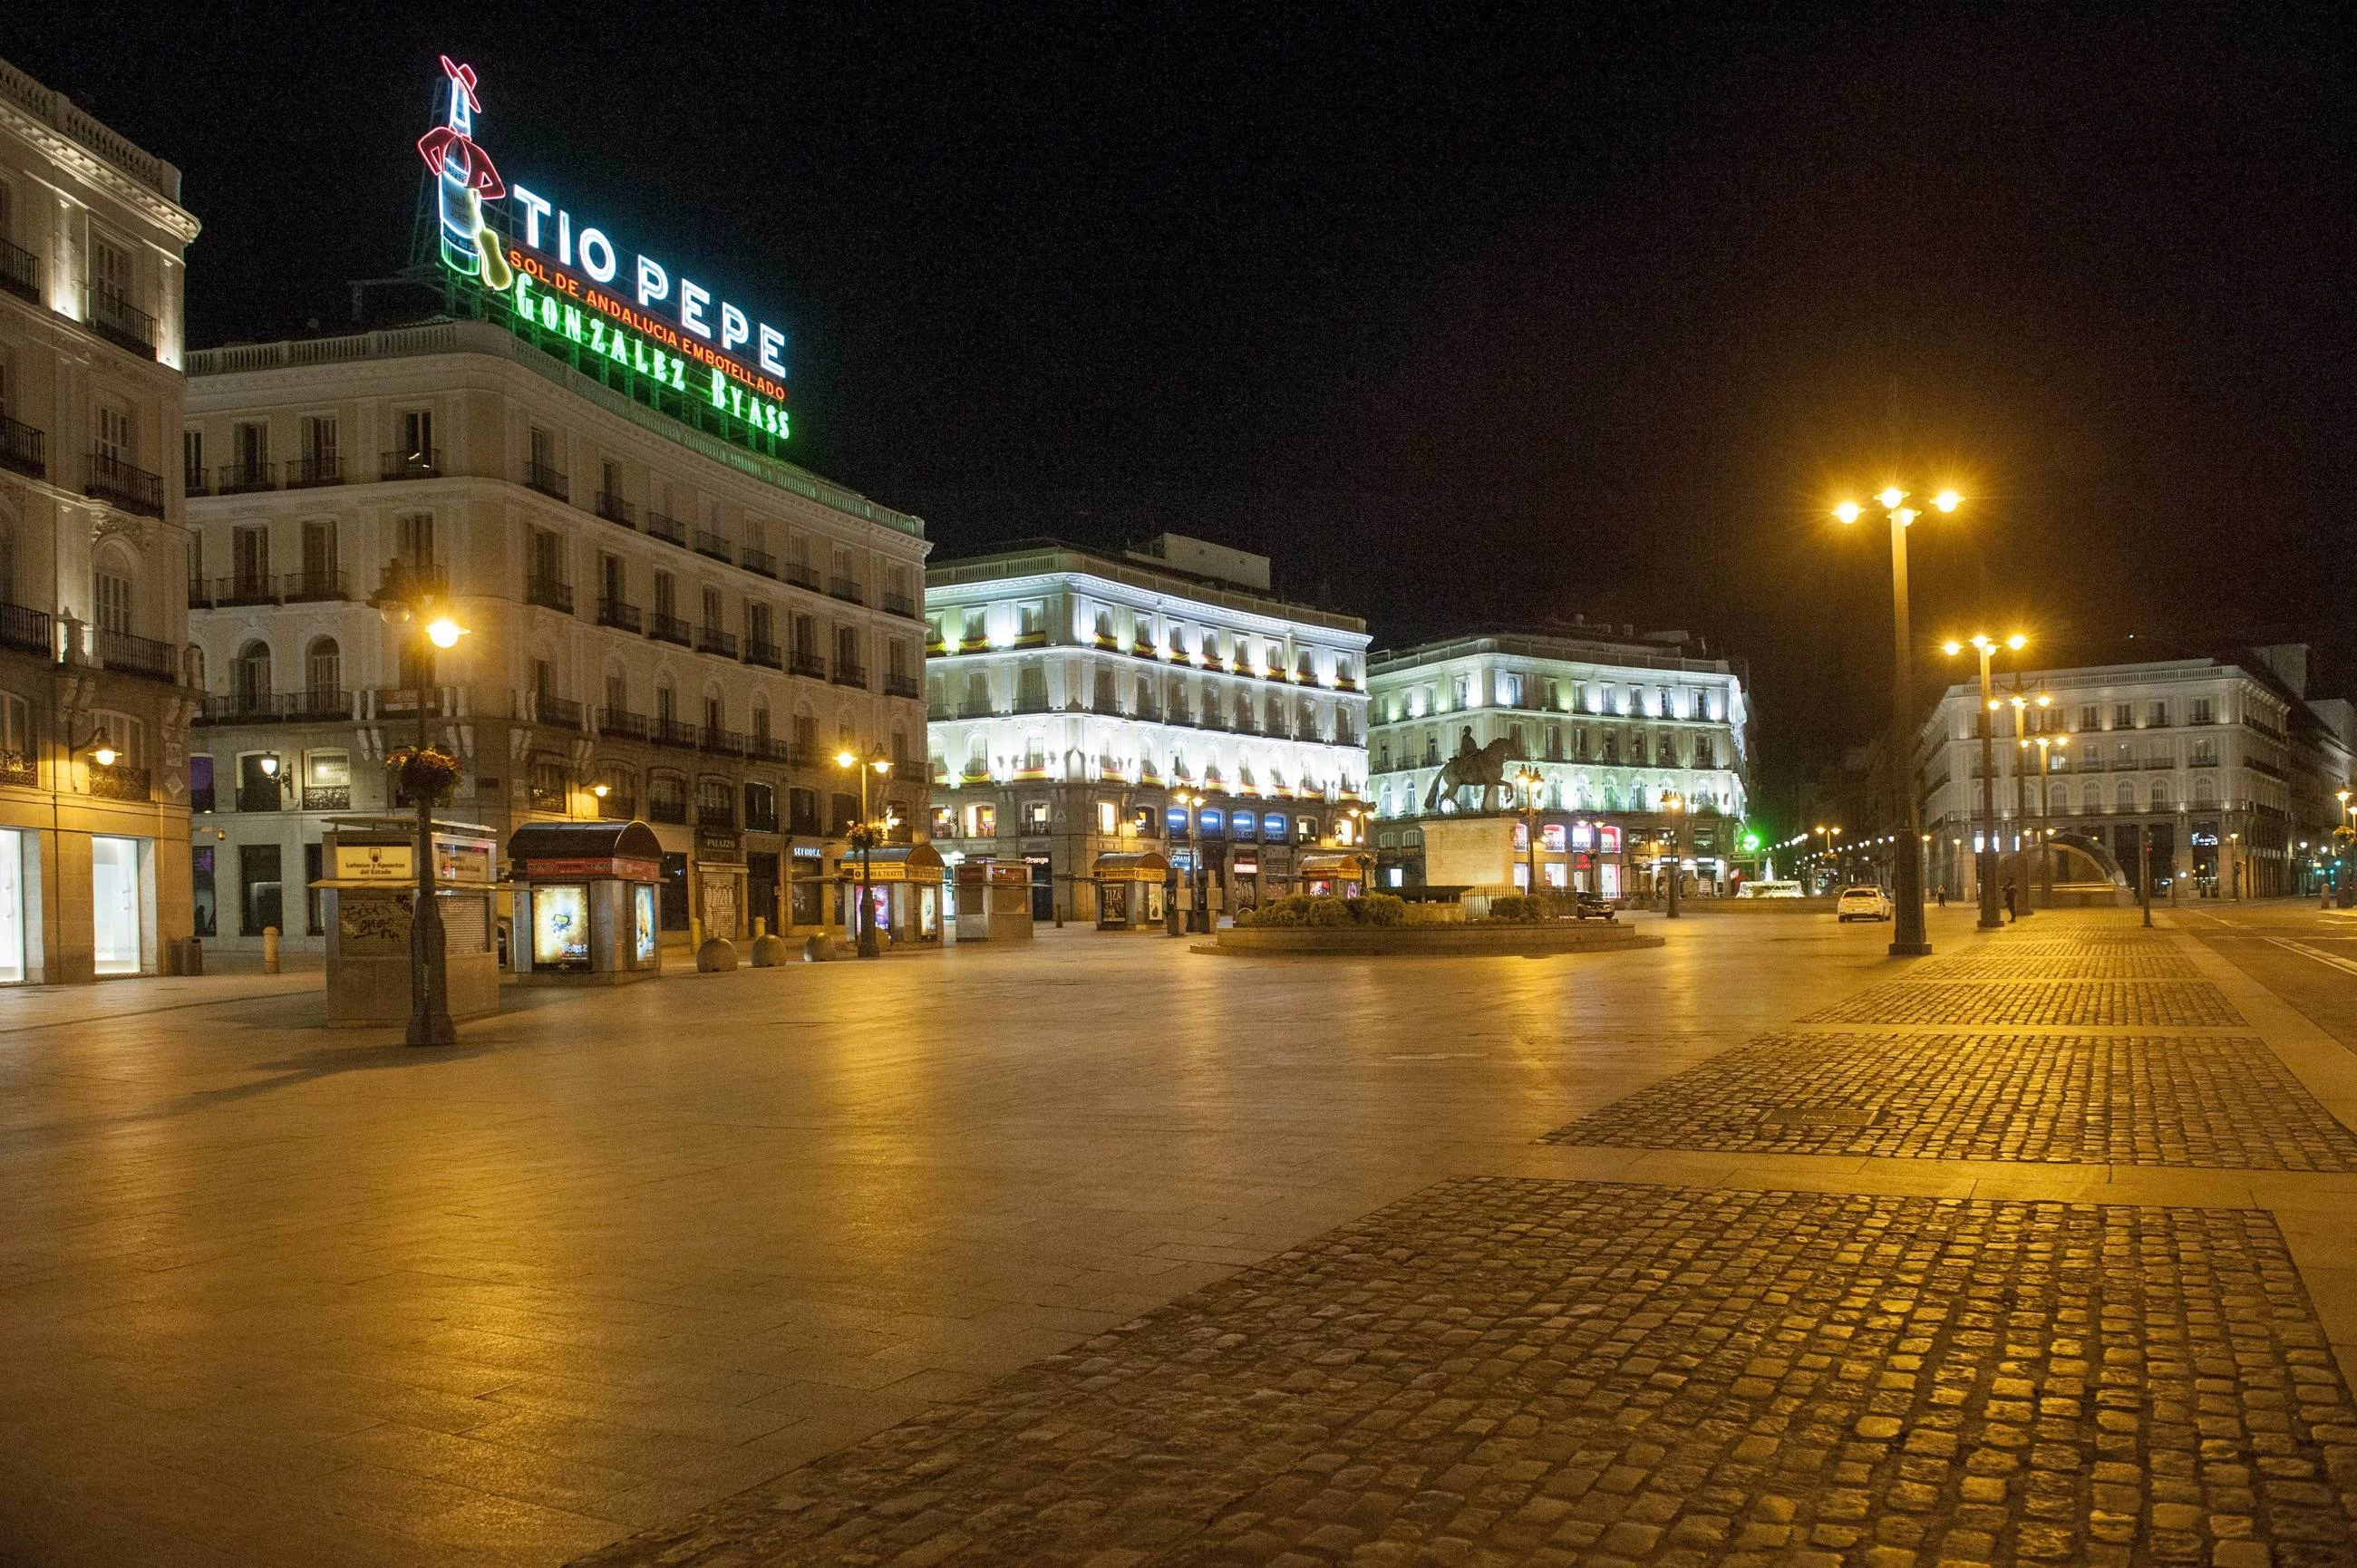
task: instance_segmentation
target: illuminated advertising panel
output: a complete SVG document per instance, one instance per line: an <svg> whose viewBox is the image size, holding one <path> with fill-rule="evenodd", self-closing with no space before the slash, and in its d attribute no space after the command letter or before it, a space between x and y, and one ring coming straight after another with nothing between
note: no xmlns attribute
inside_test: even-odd
<svg viewBox="0 0 2357 1568"><path fill-rule="evenodd" d="M791 434L787 401L786 336L781 330L649 254L621 247L600 227L538 192L504 177L473 134L482 107L473 69L443 57L447 113L416 145L437 186L440 261L455 292L536 347L670 416L772 456Z"/></svg>

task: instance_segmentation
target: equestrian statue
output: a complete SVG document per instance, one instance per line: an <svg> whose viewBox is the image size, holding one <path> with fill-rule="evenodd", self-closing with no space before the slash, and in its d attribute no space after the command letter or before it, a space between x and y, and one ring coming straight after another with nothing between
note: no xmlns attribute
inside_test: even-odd
<svg viewBox="0 0 2357 1568"><path fill-rule="evenodd" d="M1427 815L1437 811L1440 800L1452 797L1465 787L1477 787L1480 792L1474 810L1477 813L1490 811L1494 792L1498 811L1512 809L1512 789L1506 781L1506 764L1526 758L1510 738L1501 737L1478 747L1472 744L1469 732L1463 736L1458 755L1445 765L1427 791L1423 809Z"/></svg>

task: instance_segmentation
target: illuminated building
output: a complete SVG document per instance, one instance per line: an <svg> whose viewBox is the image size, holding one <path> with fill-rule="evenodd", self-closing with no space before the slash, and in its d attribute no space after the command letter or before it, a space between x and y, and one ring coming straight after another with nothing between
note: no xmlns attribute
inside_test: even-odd
<svg viewBox="0 0 2357 1568"><path fill-rule="evenodd" d="M2028 735L2049 737L2045 776L2040 777L2040 748L2018 746L2012 673L2000 674L1994 723L1995 811L2000 855L2017 854L2029 832L2047 828L2102 847L2133 886L2145 831L2149 831L2156 886L2183 879L2196 896L2257 897L2304 890L2298 843L2328 840L2341 810L2334 792L2350 787L2352 735L2347 703L2307 697L2307 648L2276 644L2230 656L2026 671L2020 676ZM1918 754L1925 832L1933 838L1927 883L1957 897L1975 897L1974 854L1982 832L1977 684L1950 686L1921 733Z"/></svg>
<svg viewBox="0 0 2357 1568"><path fill-rule="evenodd" d="M1420 816L1465 809L1472 800L1431 797L1441 768L1464 747L1506 742L1508 779L1526 768L1536 775L1542 883L1622 897L1650 890L1674 826L1691 885L1705 892L1723 885L1739 842L1749 761L1748 698L1739 662L1694 653L1684 632L1653 635L1579 623L1546 632L1485 632L1378 652L1369 660L1372 720L1371 761L1381 882L1409 888L1423 882ZM1518 884L1528 879L1526 829L1517 821ZM1671 796L1684 805L1674 822L1663 804Z"/></svg>
<svg viewBox="0 0 2357 1568"><path fill-rule="evenodd" d="M1277 597L1265 558L1168 533L1118 553L1043 540L931 567L927 575L928 713L933 797L932 836L948 856L1025 859L1032 865L1036 917L1094 918L1092 870L1099 854L1157 848L1187 868L1193 830L1215 906L1225 912L1295 891L1301 854L1352 833L1346 811L1365 800L1364 622Z"/></svg>
<svg viewBox="0 0 2357 1568"><path fill-rule="evenodd" d="M858 813L859 786L833 761L844 746L899 759L883 800L904 828L922 817L922 524L789 463L780 410L746 393L780 349L780 335L678 275L668 285L685 313L628 306L633 327L587 303L596 274L631 254L562 209L511 183L523 160L503 145L499 166L447 123L428 154L467 159L466 201L445 207L437 238L449 315L391 329L196 353L183 447L194 537L187 599L210 683L196 729L199 917L226 946L252 945L274 923L294 948L320 946L319 901L309 896L327 817L391 807L382 757L415 734L418 674L369 600L391 563L410 562L441 583L468 637L439 662L426 696L431 736L465 764L448 815L506 833L526 822L602 816L647 820L662 843L663 940L683 943L691 918L708 934L747 938L753 918L814 931L838 923L832 892L822 887ZM479 270L508 234L507 295L490 298ZM447 61L446 105L477 90L466 69ZM460 119L481 132L478 97ZM709 303L710 347L695 333Z"/></svg>
<svg viewBox="0 0 2357 1568"><path fill-rule="evenodd" d="M199 225L179 203L180 172L92 118L67 98L0 61L0 983L74 982L172 968L191 926L185 749L193 693L186 687L182 496L164 457L181 425L184 255Z"/></svg>

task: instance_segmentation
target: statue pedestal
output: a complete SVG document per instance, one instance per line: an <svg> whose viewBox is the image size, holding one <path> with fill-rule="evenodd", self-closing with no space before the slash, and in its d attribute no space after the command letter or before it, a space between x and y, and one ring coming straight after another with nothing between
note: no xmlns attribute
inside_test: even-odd
<svg viewBox="0 0 2357 1568"><path fill-rule="evenodd" d="M1515 892L1513 832L1517 818L1500 815L1446 815L1423 818L1418 824L1423 835L1425 885L1437 887L1463 887L1480 894L1508 894Z"/></svg>

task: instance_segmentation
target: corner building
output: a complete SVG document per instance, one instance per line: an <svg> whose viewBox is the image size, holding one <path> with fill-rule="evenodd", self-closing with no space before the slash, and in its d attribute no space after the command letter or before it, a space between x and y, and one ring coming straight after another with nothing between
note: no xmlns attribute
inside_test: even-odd
<svg viewBox="0 0 2357 1568"><path fill-rule="evenodd" d="M1646 636L1601 627L1545 633L1492 632L1445 639L1374 655L1370 667L1379 880L1391 886L1424 886L1421 819L1439 771L1462 750L1505 741L1507 780L1526 768L1536 773L1541 886L1577 888L1612 897L1650 895L1663 882L1667 846L1676 843L1688 890L1726 891L1747 805L1749 725L1745 671L1736 660L1699 656L1682 631ZM1517 886L1529 880L1526 825L1515 825ZM1434 800L1436 813L1459 810L1454 796ZM1674 815L1663 807L1674 794L1686 808Z"/></svg>
<svg viewBox="0 0 2357 1568"><path fill-rule="evenodd" d="M184 255L199 225L179 203L180 172L93 119L61 94L0 61L0 983L76 982L170 969L190 928L186 737L197 694L184 682L187 618L181 584L187 546L178 475L164 457L182 424Z"/></svg>
<svg viewBox="0 0 2357 1568"><path fill-rule="evenodd" d="M195 894L199 929L239 949L276 925L294 950L323 946L317 879L326 818L395 807L382 758L418 735L421 677L412 648L367 602L390 563L404 559L440 582L468 637L437 660L423 697L426 736L461 757L466 772L446 813L507 835L527 822L642 817L662 843L662 922L665 942L684 944L691 929L743 939L759 916L774 929L821 929L839 918L832 875L859 805L858 781L834 762L842 748L896 758L883 805L905 823L920 820L925 796L920 592L927 545L921 523L770 456L723 442L486 320L439 319L406 328L196 353L183 452L193 534L186 601L210 685L195 730Z"/></svg>
<svg viewBox="0 0 2357 1568"><path fill-rule="evenodd" d="M1046 540L931 567L926 591L932 836L946 858L991 857L1030 864L1035 918L1095 918L1094 865L1099 854L1152 848L1168 854L1183 875L1200 854L1210 900L1227 912L1295 892L1303 852L1351 838L1351 809L1365 803L1364 622L1276 597L1266 558L1168 533L1118 553Z"/></svg>

